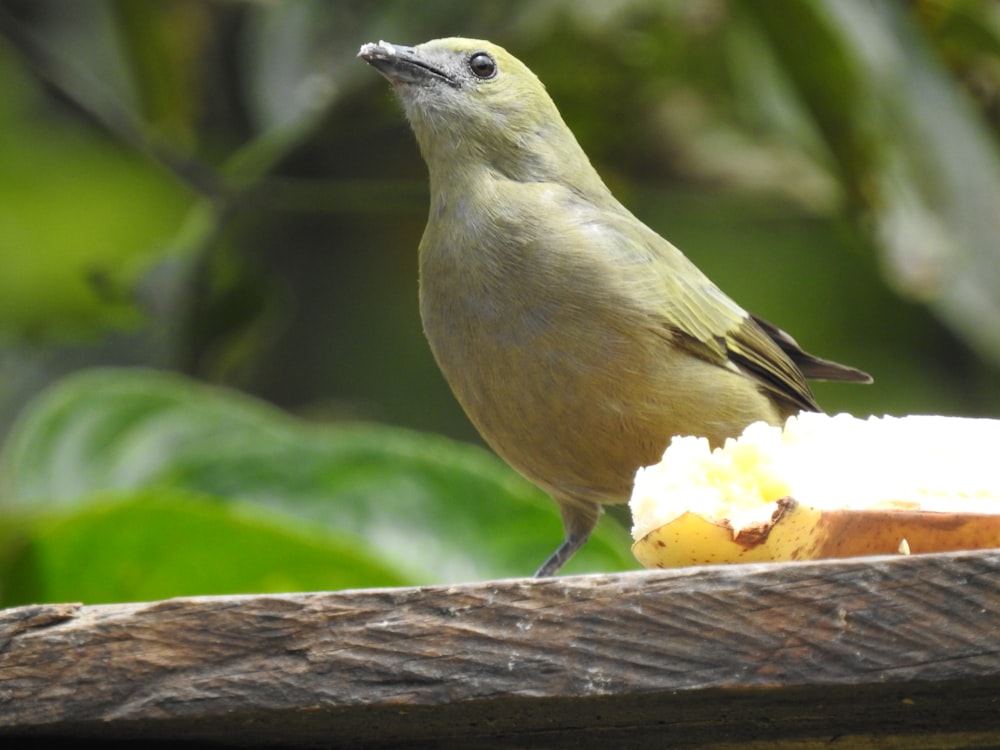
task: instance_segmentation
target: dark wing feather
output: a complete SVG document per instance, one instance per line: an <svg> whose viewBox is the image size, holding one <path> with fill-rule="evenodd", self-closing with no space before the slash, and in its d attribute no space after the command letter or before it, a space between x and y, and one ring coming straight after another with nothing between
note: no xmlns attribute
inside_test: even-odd
<svg viewBox="0 0 1000 750"><path fill-rule="evenodd" d="M806 354L789 335L766 321L748 313L722 292L675 247L626 212L616 210L590 225L608 229L609 244L598 246L602 259L614 261L608 274L620 275L630 302L641 304L669 331L675 344L684 347L693 355L751 378L777 401L797 410L821 411L806 381L807 377L870 383L871 378L863 372ZM587 239L592 243L595 237L592 232Z"/></svg>
<svg viewBox="0 0 1000 750"><path fill-rule="evenodd" d="M755 315L749 314L753 320L791 359L806 378L818 380L840 381L862 383L867 384L873 382L873 378L868 374L857 369L828 360L820 358L805 352L789 334L765 320Z"/></svg>
<svg viewBox="0 0 1000 750"><path fill-rule="evenodd" d="M786 348L772 337L767 329L759 325L753 316L747 316L739 326L726 333L729 358L739 369L759 382L761 386L773 396L800 410L821 411L801 371Z"/></svg>

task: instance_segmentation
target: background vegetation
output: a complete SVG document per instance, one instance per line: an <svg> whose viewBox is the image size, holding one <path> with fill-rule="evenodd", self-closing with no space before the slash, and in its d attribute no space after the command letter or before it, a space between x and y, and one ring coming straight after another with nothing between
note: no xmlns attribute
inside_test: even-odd
<svg viewBox="0 0 1000 750"><path fill-rule="evenodd" d="M0 0L0 604L58 600L111 601L180 595L422 583L529 574L561 537L555 506L481 447L437 372L421 335L416 304L416 250L426 211L425 171L398 106L381 77L354 57L360 43L381 38L407 44L449 34L490 38L517 54L539 74L594 162L623 203L680 247L740 303L789 330L809 349L874 373L874 386L820 385L816 393L830 412L1000 415L1000 5L990 0L666 0L467 2ZM604 522L597 538L569 571L633 568L624 530Z"/></svg>

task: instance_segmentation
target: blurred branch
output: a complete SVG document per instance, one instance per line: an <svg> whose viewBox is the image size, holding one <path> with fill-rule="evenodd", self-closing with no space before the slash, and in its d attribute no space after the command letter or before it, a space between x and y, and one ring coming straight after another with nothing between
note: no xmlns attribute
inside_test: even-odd
<svg viewBox="0 0 1000 750"><path fill-rule="evenodd" d="M216 171L199 161L183 154L165 142L147 137L141 125L101 83L46 45L15 19L4 7L0 5L0 37L17 56L28 73L94 123L120 141L166 169L182 182L214 203L220 202L228 192L225 182Z"/></svg>
<svg viewBox="0 0 1000 750"><path fill-rule="evenodd" d="M329 204L331 188L303 189L302 184L283 182L273 183L266 175L321 124L333 99L332 93L314 96L309 107L301 107L293 118L240 145L218 170L174 145L172 135L182 143L196 136L177 134L192 117L190 101L177 108L186 97L182 74L161 71L179 51L167 49L171 43L159 39L156 28L162 20L127 2L111 6L131 72L138 77L137 88L154 123L148 123L129 110L109 88L18 21L0 4L0 35L31 76L113 138L165 169L207 201L195 207L171 244L199 248L232 215L250 205L273 205L274 197L294 195L312 207L327 211L331 205L349 205L362 210L366 200L386 197L385 186L359 193L365 200L357 199L351 184L332 188L333 201ZM388 187L389 205L399 205L400 185ZM198 18L196 23L205 37L205 18ZM144 44L158 45L156 50L147 49ZM297 208L284 200L286 208ZM157 132L165 127L166 136Z"/></svg>

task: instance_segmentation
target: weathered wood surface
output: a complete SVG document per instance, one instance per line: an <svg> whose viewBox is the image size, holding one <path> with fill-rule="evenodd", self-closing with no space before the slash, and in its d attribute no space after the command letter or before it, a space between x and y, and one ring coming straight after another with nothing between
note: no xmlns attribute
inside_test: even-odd
<svg viewBox="0 0 1000 750"><path fill-rule="evenodd" d="M1000 745L1000 552L980 552L816 563L707 568L551 579L495 581L468 585L262 596L193 598L124 605L40 605L0 611L0 745L33 736L165 739L228 743L384 747L811 747L827 746L976 747Z"/></svg>

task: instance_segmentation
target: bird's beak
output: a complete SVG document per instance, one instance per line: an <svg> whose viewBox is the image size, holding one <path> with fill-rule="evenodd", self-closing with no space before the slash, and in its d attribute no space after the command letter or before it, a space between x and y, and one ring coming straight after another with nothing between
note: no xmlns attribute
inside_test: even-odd
<svg viewBox="0 0 1000 750"><path fill-rule="evenodd" d="M395 45L384 41L363 44L358 53L359 57L375 68L394 85L401 84L425 84L435 79L457 87L457 81L442 70L429 62L418 48Z"/></svg>

